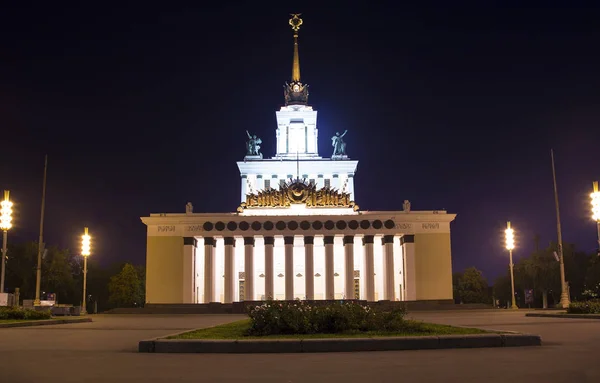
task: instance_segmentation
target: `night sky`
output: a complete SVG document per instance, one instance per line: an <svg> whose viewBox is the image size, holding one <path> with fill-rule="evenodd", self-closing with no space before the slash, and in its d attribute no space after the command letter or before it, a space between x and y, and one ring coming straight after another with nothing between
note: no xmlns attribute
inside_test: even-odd
<svg viewBox="0 0 600 383"><path fill-rule="evenodd" d="M302 80L310 85L309 103L318 111L319 149L322 156L331 156L331 135L347 129L347 153L359 162L355 180L356 200L363 210L401 210L404 198L411 201L413 210L445 209L458 215L451 228L454 271L475 265L491 280L504 271L509 260L503 246L503 228L510 219L517 234L516 257L531 253L534 233L540 234L542 247L557 238L549 149L555 151L564 240L590 253L596 249L596 226L590 219L589 198L593 180L600 180L600 55L598 51L600 9L542 8L491 5L448 8L428 2L429 9L365 2L333 7L282 4L262 9L257 1L244 6L200 5L184 7L171 2L155 5L146 2L112 8L106 3L84 2L80 8L45 2L18 9L3 9L0 15L0 189L10 189L16 214L8 242L38 239L44 155L49 155L45 242L79 251L79 236L88 225L95 244L93 256L105 264L121 260L145 262L145 227L138 217L161 212L184 212L187 201L193 202L195 212L232 212L239 205L240 179L236 163L245 155L245 129L262 138L265 158L275 155L275 112L283 103L283 83L290 80L293 38L288 22L290 12L301 12L304 23L300 31L300 56Z"/></svg>

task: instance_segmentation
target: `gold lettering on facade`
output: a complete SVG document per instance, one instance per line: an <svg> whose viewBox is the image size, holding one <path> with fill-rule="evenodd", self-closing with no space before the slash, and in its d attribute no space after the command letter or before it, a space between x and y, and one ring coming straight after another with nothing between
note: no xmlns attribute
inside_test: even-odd
<svg viewBox="0 0 600 383"><path fill-rule="evenodd" d="M175 226L173 225L169 225L171 226L157 226L158 232L174 232L175 230Z"/></svg>
<svg viewBox="0 0 600 383"><path fill-rule="evenodd" d="M439 223L423 223L422 226L423 229L439 229Z"/></svg>
<svg viewBox="0 0 600 383"><path fill-rule="evenodd" d="M356 211L358 207L355 202L350 200L350 194L333 189L329 187L324 187L318 190L314 184L304 182L303 180L296 180L280 186L279 190L270 188L246 195L246 201L240 205L237 212L241 212L247 208L275 208L288 207L292 204L304 204L310 208L327 207L352 208Z"/></svg>

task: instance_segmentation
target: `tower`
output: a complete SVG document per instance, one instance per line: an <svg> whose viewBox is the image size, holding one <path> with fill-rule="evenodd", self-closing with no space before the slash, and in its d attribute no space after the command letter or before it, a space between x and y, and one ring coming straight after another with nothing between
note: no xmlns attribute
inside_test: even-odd
<svg viewBox="0 0 600 383"><path fill-rule="evenodd" d="M241 201L245 201L247 194L271 188L277 189L291 179L299 178L314 184L317 188L328 187L347 193L354 199L354 176L358 162L346 156L343 138L346 132L342 134L336 133L332 138L332 154L330 158L324 158L319 155L318 144L317 111L308 105L309 85L302 82L300 74L299 45L299 31L303 21L298 14L292 14L289 23L293 32L293 57L291 81L284 84L284 105L276 113L277 126L276 131L276 154L270 158L264 158L259 151L261 139L248 133L247 154L243 161L237 162L241 177Z"/></svg>

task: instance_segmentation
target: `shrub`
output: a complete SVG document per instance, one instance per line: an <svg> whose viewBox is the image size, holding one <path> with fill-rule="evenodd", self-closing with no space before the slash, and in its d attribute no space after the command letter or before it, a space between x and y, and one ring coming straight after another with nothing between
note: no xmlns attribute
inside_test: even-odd
<svg viewBox="0 0 600 383"><path fill-rule="evenodd" d="M410 323L404 319L406 314L405 310L400 308L389 311L378 311L367 306L352 302L334 303L323 305L314 305L303 301L285 302L268 301L260 305L250 308L249 313L251 324L248 335L301 334L337 333L351 333L372 331L383 332L396 332L410 328Z"/></svg>
<svg viewBox="0 0 600 383"><path fill-rule="evenodd" d="M577 302L571 302L567 310L568 313L575 314L600 314L600 300L596 299L597 300L592 300Z"/></svg>
<svg viewBox="0 0 600 383"><path fill-rule="evenodd" d="M50 310L41 311L37 311L32 309L26 309L15 307L8 307L4 308L0 307L0 320L36 320L49 319L51 318L51 314Z"/></svg>

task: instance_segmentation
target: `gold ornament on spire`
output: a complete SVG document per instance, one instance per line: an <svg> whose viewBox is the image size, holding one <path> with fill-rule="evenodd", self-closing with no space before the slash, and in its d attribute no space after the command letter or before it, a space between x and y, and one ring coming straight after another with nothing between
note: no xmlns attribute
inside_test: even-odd
<svg viewBox="0 0 600 383"><path fill-rule="evenodd" d="M302 14L300 13L298 14L289 14L293 17L289 20L289 24L292 28L296 35L297 35L298 29L299 31L301 24L302 26L303 20L298 17Z"/></svg>

